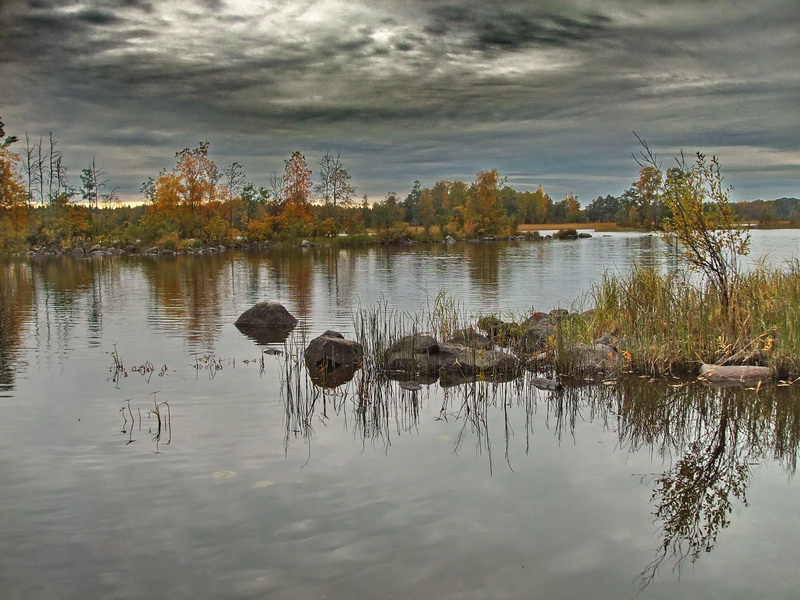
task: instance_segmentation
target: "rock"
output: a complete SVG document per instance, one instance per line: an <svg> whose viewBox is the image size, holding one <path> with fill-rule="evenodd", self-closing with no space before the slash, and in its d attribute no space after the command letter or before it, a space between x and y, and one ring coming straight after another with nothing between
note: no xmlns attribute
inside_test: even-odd
<svg viewBox="0 0 800 600"><path fill-rule="evenodd" d="M700 379L706 382L716 384L755 384L761 382L765 382L773 378L773 372L771 368L761 366L739 365L730 365L724 366L709 364L702 364L700 368Z"/></svg>
<svg viewBox="0 0 800 600"><path fill-rule="evenodd" d="M307 365L310 379L317 386L328 389L332 389L351 381L355 375L357 367L353 366L336 368L332 370Z"/></svg>
<svg viewBox="0 0 800 600"><path fill-rule="evenodd" d="M258 303L241 314L234 324L239 327L258 327L267 328L290 329L294 328L298 321L284 306L276 302L265 301Z"/></svg>
<svg viewBox="0 0 800 600"><path fill-rule="evenodd" d="M469 327L455 332L448 341L448 343L457 344L480 349L491 349L492 343L490 339L476 331L471 327Z"/></svg>
<svg viewBox="0 0 800 600"><path fill-rule="evenodd" d="M493 377L501 373L517 372L520 367L520 361L512 355L503 352L470 347L459 344L439 344L430 336L418 334L401 339L387 350L384 359L386 370L408 374L438 374L443 376L449 373L461 376L472 376L477 375Z"/></svg>
<svg viewBox="0 0 800 600"><path fill-rule="evenodd" d="M574 354L573 359L576 371L580 373L593 375L613 373L619 369L621 364L618 352L609 345L600 343L590 344L585 344L577 343L573 350Z"/></svg>
<svg viewBox="0 0 800 600"><path fill-rule="evenodd" d="M305 351L304 356L307 366L320 371L332 371L344 368L352 368L360 366L363 361L363 348L361 344L352 340L346 340L340 333L333 331L328 331L311 341Z"/></svg>
<svg viewBox="0 0 800 600"><path fill-rule="evenodd" d="M449 235L445 237L444 242L447 244L452 244L456 243L456 240L451 236Z"/></svg>
<svg viewBox="0 0 800 600"><path fill-rule="evenodd" d="M554 319L548 315L536 318L537 314L533 317L524 323L521 327L522 331L519 342L519 347L520 351L529 353L541 351L545 349L548 338L555 335L557 330L557 326Z"/></svg>
<svg viewBox="0 0 800 600"><path fill-rule="evenodd" d="M494 316L484 317L478 319L478 325L482 330L486 332L491 340L505 346L512 345L519 339L522 332L521 326L515 322L505 322Z"/></svg>
<svg viewBox="0 0 800 600"><path fill-rule="evenodd" d="M76 248L71 249L70 254L74 256L84 256L85 252L83 248L79 247L74 247Z"/></svg>
<svg viewBox="0 0 800 600"><path fill-rule="evenodd" d="M300 247L304 248L308 248L312 247L312 243L307 240L302 240L300 244Z"/></svg>
<svg viewBox="0 0 800 600"><path fill-rule="evenodd" d="M578 234L578 238L583 239L591 238L593 237L590 233L586 232L581 232Z"/></svg>
<svg viewBox="0 0 800 600"><path fill-rule="evenodd" d="M439 343L433 336L426 334L413 334L400 339L390 346L386 353L403 354L436 354L439 350Z"/></svg>
<svg viewBox="0 0 800 600"><path fill-rule="evenodd" d="M89 249L89 253L101 252L105 252L109 249L108 248L98 244L96 244Z"/></svg>
<svg viewBox="0 0 800 600"><path fill-rule="evenodd" d="M520 367L520 361L514 356L505 352L490 350L483 350L456 344L441 345L438 356L440 357L440 377L442 369L455 372L465 375L488 375L517 372Z"/></svg>

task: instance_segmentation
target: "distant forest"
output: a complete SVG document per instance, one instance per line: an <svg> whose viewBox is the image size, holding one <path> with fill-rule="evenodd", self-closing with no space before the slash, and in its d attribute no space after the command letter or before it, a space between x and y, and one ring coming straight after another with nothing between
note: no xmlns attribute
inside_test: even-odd
<svg viewBox="0 0 800 600"><path fill-rule="evenodd" d="M71 247L96 243L111 245L153 245L174 249L194 246L270 242L286 242L371 233L371 239L386 241L406 239L439 240L448 235L458 238L499 237L513 235L521 225L601 222L626 227L654 230L668 216L660 197L664 173L650 166L639 169L637 180L619 196L599 196L584 207L574 193L555 200L542 188L522 191L512 188L496 169L478 172L473 181L439 181L427 188L415 180L406 196L390 191L379 202L368 203L366 196L359 197L341 155L327 152L315 167L316 178L301 152L294 152L284 163L283 173L274 173L265 187L251 183L239 162L221 168L212 160L208 142L175 152L175 167L153 175L141 185L141 203L133 206L121 204L109 174L94 160L79 172L80 187L72 187L67 166L55 136L33 141L6 134L0 120L0 252L14 252L36 246ZM800 200L794 197L767 201L741 202L733 205L738 216L744 221L767 226L779 222L800 223Z"/></svg>

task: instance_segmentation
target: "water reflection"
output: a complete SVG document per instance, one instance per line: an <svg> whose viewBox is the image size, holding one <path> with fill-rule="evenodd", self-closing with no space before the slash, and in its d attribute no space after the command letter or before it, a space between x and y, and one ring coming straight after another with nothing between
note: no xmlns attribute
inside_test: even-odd
<svg viewBox="0 0 800 600"><path fill-rule="evenodd" d="M588 421L602 423L605 430L617 432L619 448L631 453L644 452L662 460L669 468L642 482L651 484L654 521L660 539L651 562L644 566L637 580L645 588L666 564L679 573L686 561L693 562L714 549L719 534L730 525L735 508L748 506L747 491L756 465L769 459L781 464L790 476L795 474L800 436L800 400L794 388L775 386L754 391L739 387L709 388L695 382L658 382L632 376L601 385L572 386L557 390L540 390L532 374L509 383L475 380L444 388L438 384L411 387L361 371L354 380L334 389L317 387L295 360L285 373L283 398L286 408L286 452L292 438L303 438L311 455L314 422L340 418L365 445L380 446L388 453L393 436L417 433L421 402L441 402L438 420L459 424L452 444L455 453L466 447L485 457L491 474L499 451L506 466L513 471L512 444L522 438L527 457L537 416L544 407L542 423L559 438L576 435L579 424Z"/></svg>
<svg viewBox="0 0 800 600"><path fill-rule="evenodd" d="M155 322L160 323L165 331L185 336L190 347L201 348L212 347L220 332L220 315L231 294L230 272L228 268L230 260L226 255L218 253L196 256L144 257L137 264L148 283L148 290L151 301L149 308Z"/></svg>
<svg viewBox="0 0 800 600"><path fill-rule="evenodd" d="M34 293L31 270L28 264L15 262L0 271L0 288L2 295L0 299L0 393L13 389L16 363L20 345L25 332L26 313L31 310Z"/></svg>

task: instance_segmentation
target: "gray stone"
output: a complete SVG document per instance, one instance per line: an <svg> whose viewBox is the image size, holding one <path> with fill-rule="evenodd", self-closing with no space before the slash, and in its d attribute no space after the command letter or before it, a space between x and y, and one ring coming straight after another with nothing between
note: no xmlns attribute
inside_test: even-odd
<svg viewBox="0 0 800 600"><path fill-rule="evenodd" d="M296 318L288 312L284 306L276 302L271 302L267 301L258 303L240 315L234 325L242 327L256 327L290 329L293 328L298 322Z"/></svg>
<svg viewBox="0 0 800 600"><path fill-rule="evenodd" d="M439 349L439 343L433 336L426 334L413 334L402 338L397 341L388 348L387 354L403 354L407 355L426 354L426 355L438 353Z"/></svg>
<svg viewBox="0 0 800 600"><path fill-rule="evenodd" d="M449 339L447 343L457 344L480 349L492 349L492 343L490 339L482 334L476 331L471 327L456 331Z"/></svg>
<svg viewBox="0 0 800 600"><path fill-rule="evenodd" d="M326 371L332 371L343 368L360 366L363 361L363 348L361 344L352 340L346 340L340 333L333 331L326 331L323 335L319 336L311 341L305 351L304 356L307 366Z"/></svg>
<svg viewBox="0 0 800 600"><path fill-rule="evenodd" d="M538 352L545 349L548 338L555 335L557 330L557 326L554 320L550 316L546 316L535 320L532 319L523 323L519 346L521 352Z"/></svg>
<svg viewBox="0 0 800 600"><path fill-rule="evenodd" d="M516 372L520 367L520 361L512 355L504 352L476 348L458 344L438 344L432 336L418 335L403 338L386 351L384 364L389 371L411 374L457 374L461 376L469 376L482 375L492 377L501 373Z"/></svg>
<svg viewBox="0 0 800 600"><path fill-rule="evenodd" d="M615 373L622 365L618 352L609 345L600 343L590 344L585 344L577 343L572 351L574 352L573 361L577 372L591 375Z"/></svg>

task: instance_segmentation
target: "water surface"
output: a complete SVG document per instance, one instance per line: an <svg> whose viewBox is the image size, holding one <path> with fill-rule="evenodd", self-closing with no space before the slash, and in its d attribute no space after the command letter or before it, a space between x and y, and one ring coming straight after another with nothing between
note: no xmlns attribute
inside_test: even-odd
<svg viewBox="0 0 800 600"><path fill-rule="evenodd" d="M633 380L556 392L540 391L524 380L500 386L478 383L443 389L436 384L413 394L391 384L368 404L359 402L357 381L325 393L298 375L298 394L287 402L285 357L262 353L266 348L231 325L242 311L261 299L280 301L301 320L287 349L331 328L353 336L353 311L380 303L387 310L418 312L444 290L469 313L520 313L575 305L605 270L624 272L635 262L675 268L660 239L631 233L586 240L331 250L323 248L169 257L114 257L14 260L3 263L0 335L0 596L11 598L631 598L647 583L639 598L797 598L799 591L796 463L800 412L796 388L714 390ZM798 251L795 231L754 232L754 252L778 264ZM709 493L695 497L673 493L677 482L689 491L689 477ZM125 369L115 373L114 352Z"/></svg>

